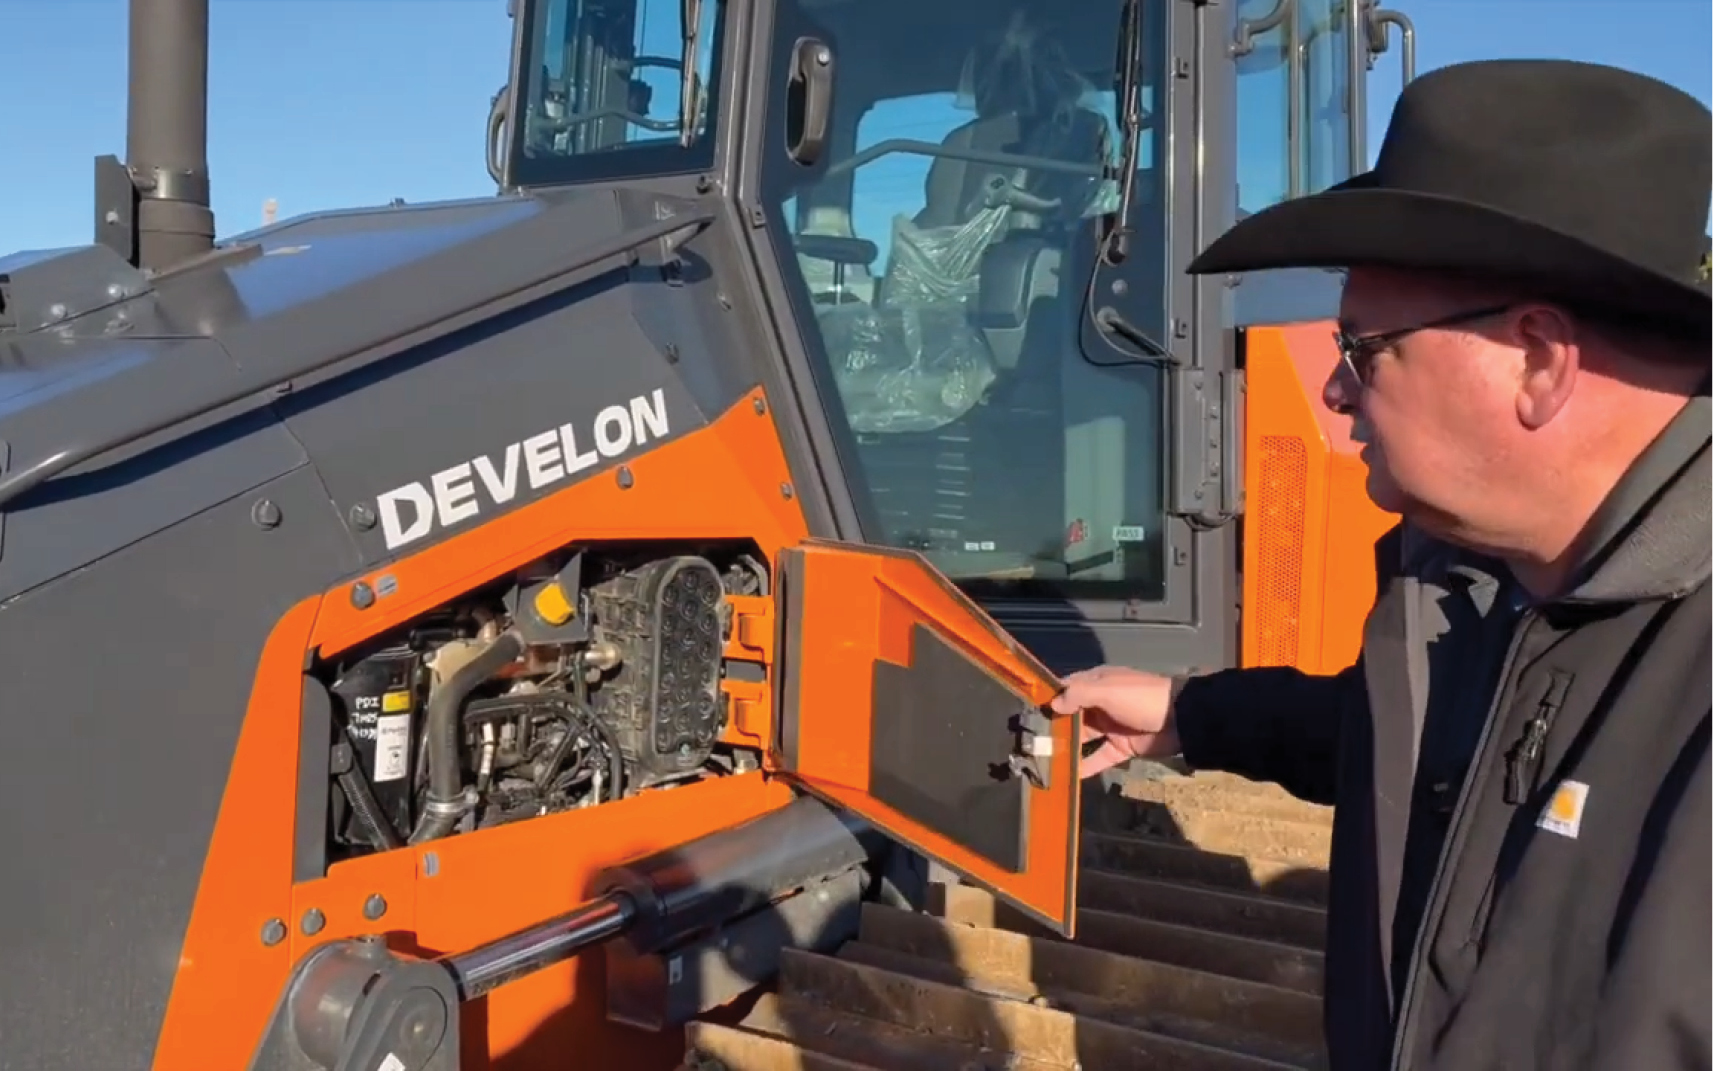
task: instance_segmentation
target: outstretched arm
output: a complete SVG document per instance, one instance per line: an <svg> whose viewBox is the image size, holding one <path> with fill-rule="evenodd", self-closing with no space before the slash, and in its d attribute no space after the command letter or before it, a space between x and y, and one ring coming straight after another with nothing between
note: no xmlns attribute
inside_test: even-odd
<svg viewBox="0 0 1713 1071"><path fill-rule="evenodd" d="M1182 679L1174 685L1173 720L1185 762L1194 768L1234 773L1256 781L1275 782L1300 799L1328 806L1334 802L1340 736L1344 719L1364 704L1363 662L1333 676L1314 676L1286 667L1236 669Z"/></svg>

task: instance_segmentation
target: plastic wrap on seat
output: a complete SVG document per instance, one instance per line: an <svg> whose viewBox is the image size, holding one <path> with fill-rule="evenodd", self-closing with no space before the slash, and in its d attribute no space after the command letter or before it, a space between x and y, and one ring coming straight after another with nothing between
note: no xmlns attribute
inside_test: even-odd
<svg viewBox="0 0 1713 1071"><path fill-rule="evenodd" d="M923 229L903 215L893 220L891 263L882 300L876 305L849 303L821 308L820 325L851 427L859 433L929 432L960 418L978 403L998 375L984 337L968 318L967 302L977 292L982 253L1003 233L1009 207L982 209L967 224Z"/></svg>
<svg viewBox="0 0 1713 1071"><path fill-rule="evenodd" d="M1022 142L1005 149L1018 154L1015 168L996 167L960 213L968 222L925 229L903 214L893 218L888 268L876 304L818 305L819 323L850 424L859 433L930 432L959 419L980 403L999 373L985 336L968 316L967 302L978 293L983 254L1013 229L1041 230L1045 219L1056 227L1116 208L1117 184L1098 175L1029 174L1029 156L1099 165L1116 159L1112 137L1098 110L1083 107L1096 93L1055 40L1035 27L1020 8L992 26L969 55L959 77L956 105L986 116L1028 117Z"/></svg>

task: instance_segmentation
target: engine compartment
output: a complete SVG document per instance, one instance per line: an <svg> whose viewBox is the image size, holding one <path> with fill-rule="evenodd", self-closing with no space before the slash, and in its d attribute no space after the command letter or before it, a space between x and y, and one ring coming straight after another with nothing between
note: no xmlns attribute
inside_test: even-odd
<svg viewBox="0 0 1713 1071"><path fill-rule="evenodd" d="M543 557L313 668L332 699L327 840L328 863L607 802L758 767L760 751L721 742L731 706L721 683L732 670L725 655L735 619L730 596L768 596L771 582L764 557L749 544L627 544L581 544Z"/></svg>

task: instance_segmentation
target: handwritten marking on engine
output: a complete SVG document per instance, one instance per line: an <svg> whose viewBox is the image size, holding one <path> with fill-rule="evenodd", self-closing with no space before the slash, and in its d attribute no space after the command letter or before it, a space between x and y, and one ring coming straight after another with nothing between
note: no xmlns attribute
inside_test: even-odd
<svg viewBox="0 0 1713 1071"><path fill-rule="evenodd" d="M617 458L670 433L663 391L657 388L651 394L601 408L587 428L567 423L509 444L496 456L482 455L431 474L426 480L410 482L378 495L377 504L384 540L389 550L423 539L436 530L476 518L486 506L505 505L517 496L521 481L532 491L540 491L607 460Z"/></svg>

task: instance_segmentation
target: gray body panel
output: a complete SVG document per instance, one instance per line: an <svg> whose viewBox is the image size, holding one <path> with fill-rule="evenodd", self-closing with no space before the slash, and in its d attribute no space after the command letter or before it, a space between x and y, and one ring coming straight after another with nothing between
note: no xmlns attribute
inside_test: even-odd
<svg viewBox="0 0 1713 1071"><path fill-rule="evenodd" d="M430 486L432 475L486 457L491 464L468 470L429 536L389 549L379 525L351 530L367 566L535 499L575 477L600 472L653 443L698 428L756 382L745 367L714 357L720 347L740 353L709 288L667 278L646 248L633 266L617 259L528 290L524 285L580 260L580 250L684 209L665 198L597 191L315 217L274 227L252 239L260 252L162 279L147 291L30 334L0 338L11 358L0 371L0 439L14 469L116 426L170 413L188 399L260 383L268 388L103 453L3 507L0 523L0 604L308 462L316 469L340 517L377 509L377 495L406 485ZM534 451L535 475L519 443L564 428L559 454L573 448L576 464L553 463L546 447ZM521 284L505 304L482 305L483 287L509 271ZM411 332L473 302L475 306L411 345ZM628 420L596 428L603 409L621 405ZM693 257L682 274L709 277L707 261ZM50 260L27 264L13 279L53 268ZM305 377L291 371L319 361L336 363Z"/></svg>
<svg viewBox="0 0 1713 1071"><path fill-rule="evenodd" d="M236 497L115 554L99 568L79 570L0 608L5 723L13 744L0 753L0 838L7 856L0 870L0 952L8 968L0 995L0 1070L35 1071L147 1067L153 1053L260 653L278 619L296 602L357 563L312 471L304 467L261 488L289 520L270 531L251 523L252 495Z"/></svg>
<svg viewBox="0 0 1713 1071"><path fill-rule="evenodd" d="M260 654L273 626L290 607L403 554L415 552L703 427L759 381L733 312L708 282L735 243L712 228L689 240L679 270L662 270L659 242L473 311L414 346L408 333L507 272L547 277L591 246L684 211L684 201L606 190L306 218L251 236L263 252L219 258L28 333L0 334L0 437L10 471L113 428L328 357L341 363L101 453L0 507L0 706L18 744L0 754L0 946L9 969L0 992L0 1070L77 1071L93 1066L146 1067L153 1053ZM390 551L380 524L352 523L387 490L420 483L452 468L478 508ZM557 477L532 488L523 443L546 432L559 452ZM597 449L600 413L617 404L632 440L619 449ZM15 285L57 265L53 256L13 261ZM103 260L85 249L58 255Z"/></svg>

